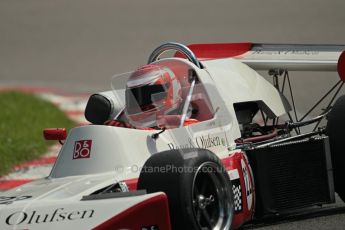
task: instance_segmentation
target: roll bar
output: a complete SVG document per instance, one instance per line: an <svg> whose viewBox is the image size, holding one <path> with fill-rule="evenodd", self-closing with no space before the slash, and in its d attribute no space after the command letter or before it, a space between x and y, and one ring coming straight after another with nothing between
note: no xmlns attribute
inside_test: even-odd
<svg viewBox="0 0 345 230"><path fill-rule="evenodd" d="M201 68L201 65L194 53L186 46L182 44L174 42L169 42L161 45L154 50L149 57L148 61L148 65L149 64L157 60L160 56L160 55L169 50L175 50L184 54L188 59L190 61L194 64L199 68Z"/></svg>

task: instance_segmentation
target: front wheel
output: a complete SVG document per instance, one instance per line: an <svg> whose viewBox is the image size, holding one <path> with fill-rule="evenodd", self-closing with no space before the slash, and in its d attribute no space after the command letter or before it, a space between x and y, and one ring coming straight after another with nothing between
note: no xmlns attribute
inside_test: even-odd
<svg viewBox="0 0 345 230"><path fill-rule="evenodd" d="M166 193L168 198L172 225L173 229L192 229L227 230L231 228L232 221L234 212L232 188L230 179L225 169L217 156L208 150L200 149L185 149L181 150L172 150L154 154L145 164L139 178L138 189L146 189L149 193L161 191Z"/></svg>

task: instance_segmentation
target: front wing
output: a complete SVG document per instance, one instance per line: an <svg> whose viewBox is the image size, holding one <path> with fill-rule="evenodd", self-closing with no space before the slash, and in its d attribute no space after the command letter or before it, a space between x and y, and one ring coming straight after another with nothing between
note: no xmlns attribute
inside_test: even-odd
<svg viewBox="0 0 345 230"><path fill-rule="evenodd" d="M129 192L127 197L106 196L102 197L98 196L96 199L88 198L80 200L67 200L62 202L44 201L37 203L33 200L23 201L15 201L11 204L4 204L0 205L0 229L4 230L15 229L60 229L93 229L97 230L110 229L133 229L146 230L150 229L171 230L167 196L163 193L157 193L141 195L137 195Z"/></svg>

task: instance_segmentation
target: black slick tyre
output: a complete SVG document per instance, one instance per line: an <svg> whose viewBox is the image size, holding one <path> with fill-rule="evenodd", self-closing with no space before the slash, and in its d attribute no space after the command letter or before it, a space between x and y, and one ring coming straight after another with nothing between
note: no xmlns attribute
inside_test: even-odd
<svg viewBox="0 0 345 230"><path fill-rule="evenodd" d="M165 193L168 197L172 228L178 230L189 230L194 229L199 230L203 229L218 230L227 230L231 228L232 221L234 212L232 187L230 179L226 171L218 157L210 151L202 149L182 149L180 150L171 150L155 154L147 160L141 172L138 183L138 189L145 189L150 193L161 191Z"/></svg>

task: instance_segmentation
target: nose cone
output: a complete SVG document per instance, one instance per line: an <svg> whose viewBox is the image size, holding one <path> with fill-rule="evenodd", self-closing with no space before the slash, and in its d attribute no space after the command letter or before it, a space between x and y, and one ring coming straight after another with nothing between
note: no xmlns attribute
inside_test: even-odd
<svg viewBox="0 0 345 230"><path fill-rule="evenodd" d="M50 178L59 178L63 177L104 173L113 172L119 169L119 168L124 171L135 166L139 167L143 165L145 161L150 155L147 148L146 141L148 133L141 130L130 129L99 125L90 125L72 129L60 151L59 156L54 166L50 175Z"/></svg>

